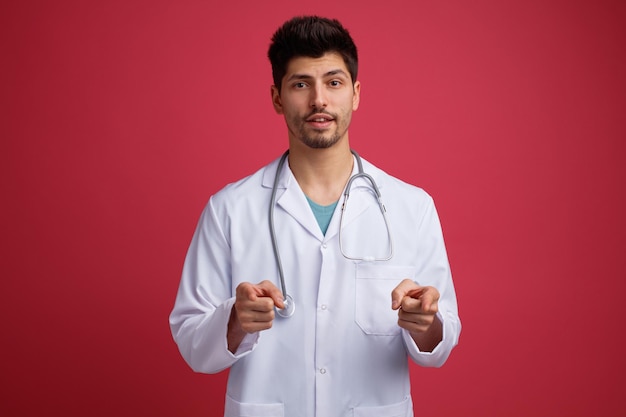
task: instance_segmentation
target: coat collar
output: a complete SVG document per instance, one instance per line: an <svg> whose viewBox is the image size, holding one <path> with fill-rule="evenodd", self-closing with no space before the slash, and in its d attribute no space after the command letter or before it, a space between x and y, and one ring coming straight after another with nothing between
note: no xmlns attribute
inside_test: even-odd
<svg viewBox="0 0 626 417"><path fill-rule="evenodd" d="M328 240L338 233L342 207L344 203L345 195L341 195L325 236L322 233L304 193L300 187L291 170L286 160L278 179L276 195L276 205L284 210L297 221L312 235L321 241ZM349 208L343 220L345 226L367 210L372 208L379 209L376 200L372 195L373 190L367 179L357 178L352 184L349 199ZM262 186L271 190L274 184L280 157L265 167L262 182ZM383 188L384 184L382 172L372 164L362 159L363 168L365 172L372 176L378 185L379 190ZM355 156L354 161L352 175L358 174L358 166Z"/></svg>

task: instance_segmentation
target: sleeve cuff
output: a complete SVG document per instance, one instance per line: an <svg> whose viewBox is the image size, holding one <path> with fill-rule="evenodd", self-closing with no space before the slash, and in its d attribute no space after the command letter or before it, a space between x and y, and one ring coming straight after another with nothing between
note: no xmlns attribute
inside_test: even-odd
<svg viewBox="0 0 626 417"><path fill-rule="evenodd" d="M238 359L243 357L252 352L258 343L260 336L260 332L256 332L252 333L247 333L244 337L240 344L235 353L229 352L227 345L228 343L226 338L228 334L224 333L224 341L227 351L232 359ZM234 306L235 299L233 298L226 302L226 308L229 313L228 314L229 318L231 313Z"/></svg>
<svg viewBox="0 0 626 417"><path fill-rule="evenodd" d="M455 333L449 327L450 325L449 320L445 321L440 313L437 313L440 320L442 320L443 328L443 334L442 339L432 351L433 352L424 352L420 351L417 345L407 330L402 329L402 336L409 357L418 365L425 367L440 367L444 364L456 342L451 340L451 334Z"/></svg>
<svg viewBox="0 0 626 417"><path fill-rule="evenodd" d="M249 353L253 351L258 342L260 336L260 332L256 332L252 333L249 333L245 335L242 341L233 356L238 359L245 356Z"/></svg>

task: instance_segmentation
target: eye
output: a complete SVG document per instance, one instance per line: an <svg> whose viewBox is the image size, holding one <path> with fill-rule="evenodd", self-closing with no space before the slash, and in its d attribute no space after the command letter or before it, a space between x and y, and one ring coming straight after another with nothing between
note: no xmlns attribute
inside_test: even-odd
<svg viewBox="0 0 626 417"><path fill-rule="evenodd" d="M306 83L302 82L298 82L294 83L293 87L297 89L301 89L306 87Z"/></svg>
<svg viewBox="0 0 626 417"><path fill-rule="evenodd" d="M338 87L342 85L341 81L337 80L333 80L329 82L330 86L334 87Z"/></svg>

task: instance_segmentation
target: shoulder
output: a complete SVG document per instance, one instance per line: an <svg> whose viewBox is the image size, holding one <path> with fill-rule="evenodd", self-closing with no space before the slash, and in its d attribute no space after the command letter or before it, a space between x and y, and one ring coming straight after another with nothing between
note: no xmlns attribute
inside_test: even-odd
<svg viewBox="0 0 626 417"><path fill-rule="evenodd" d="M370 174L375 180L380 188L381 195L386 195L382 198L389 199L400 199L404 201L411 201L415 202L428 203L432 202L432 196L422 188L416 185L409 183L390 174L368 161L364 159L363 162L364 171Z"/></svg>
<svg viewBox="0 0 626 417"><path fill-rule="evenodd" d="M370 173L378 183L380 188L381 200L390 216L394 217L394 221L402 230L396 232L401 234L407 231L419 229L425 224L434 225L438 224L438 216L434 200L432 196L422 188L407 182L387 173L381 169L371 164L364 161L364 171Z"/></svg>
<svg viewBox="0 0 626 417"><path fill-rule="evenodd" d="M257 208L263 201L268 200L271 192L271 181L273 179L278 161L278 158L249 175L226 185L210 197L209 203L215 209L221 208L231 210L255 204Z"/></svg>

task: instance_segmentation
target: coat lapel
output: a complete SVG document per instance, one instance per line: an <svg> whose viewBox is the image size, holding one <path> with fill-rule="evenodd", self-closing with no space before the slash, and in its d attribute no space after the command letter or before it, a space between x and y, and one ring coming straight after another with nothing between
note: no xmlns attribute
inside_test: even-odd
<svg viewBox="0 0 626 417"><path fill-rule="evenodd" d="M324 237L302 190L286 162L279 177L276 194L276 205L284 210L297 221L312 235L321 241L331 239L338 233L341 214L344 208L343 228L347 226L365 212L374 209L378 210L378 204L372 187L368 180L363 178L358 178L354 180L351 187L346 211L345 200L345 194L342 193L326 233ZM266 168L263 179L263 186L272 189L274 182L278 161L277 160ZM363 160L364 171L372 175L381 189L379 170ZM356 161L351 175L358 173Z"/></svg>
<svg viewBox="0 0 626 417"><path fill-rule="evenodd" d="M312 235L321 241L324 237L304 194L289 167L287 160L279 174L276 195L276 207L279 207L292 217L305 229ZM273 187L278 161L268 166L264 174L263 182L263 186L271 189Z"/></svg>
<svg viewBox="0 0 626 417"><path fill-rule="evenodd" d="M327 239L333 238L339 232L339 228L342 210L345 210L342 227L345 227L351 223L367 211L373 209L378 210L378 204L372 187L367 179L357 178L352 183L349 194L347 205L345 199L345 189L341 196L330 223L326 235ZM379 170L375 168L370 164L363 160L364 171L372 175L380 189L382 185L380 179ZM355 158L351 177L358 173L358 166Z"/></svg>

